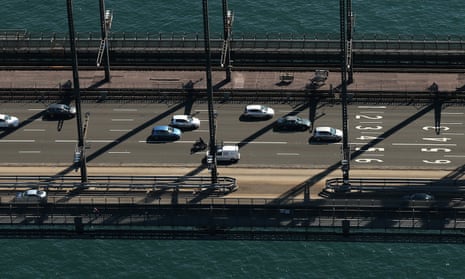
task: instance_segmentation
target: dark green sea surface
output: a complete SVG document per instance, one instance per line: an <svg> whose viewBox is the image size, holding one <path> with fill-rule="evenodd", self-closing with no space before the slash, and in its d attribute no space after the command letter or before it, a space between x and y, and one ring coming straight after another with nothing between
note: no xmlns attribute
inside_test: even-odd
<svg viewBox="0 0 465 279"><path fill-rule="evenodd" d="M0 265L0 278L463 278L465 269L463 262L465 245L438 244L360 243L307 242L255 241L165 241L111 240L0 240L2 251L2 258Z"/></svg>

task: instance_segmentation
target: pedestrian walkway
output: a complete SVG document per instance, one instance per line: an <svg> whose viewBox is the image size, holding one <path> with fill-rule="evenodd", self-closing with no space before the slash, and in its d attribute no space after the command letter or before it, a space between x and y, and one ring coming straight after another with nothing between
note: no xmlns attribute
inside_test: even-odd
<svg viewBox="0 0 465 279"><path fill-rule="evenodd" d="M190 86L196 89L206 89L206 76L205 71L111 71L111 82L103 83L104 70L84 70L79 72L80 88L123 89L183 89ZM428 92L431 85L436 83L440 92L453 92L460 88L465 91L465 74L457 73L419 73L367 72L354 72L354 82L348 86L348 91L371 91ZM231 82L224 82L225 76L225 71L213 71L212 76L212 84L224 89L273 90L281 91L292 90L304 90L308 88L314 75L314 71L302 72L256 71L233 71ZM73 80L71 70L57 70L27 71L17 70L0 72L0 88L35 88L39 89L48 88L59 88L69 80ZM329 90L340 85L341 77L340 72L330 72L325 83L316 90ZM289 77L284 83L281 78L283 74Z"/></svg>
<svg viewBox="0 0 465 279"><path fill-rule="evenodd" d="M268 198L272 199L281 198L298 198L303 199L304 191L304 186L310 186L311 199L321 198L319 195L325 187L325 183L327 179L334 178L343 176L340 169L327 173L326 169L310 169L264 168L249 168L234 167L230 168L220 168L219 172L221 176L227 176L236 178L239 190L227 196L231 198ZM192 172L193 167L181 166L176 167L172 166L163 167L149 166L95 166L89 165L88 170L88 176L132 176L180 176L187 175ZM371 178L434 179L440 179L448 176L451 172L444 170L383 170L353 169L351 172L351 178ZM40 176L53 176L61 172L67 166L0 166L0 175L17 176L27 175ZM196 175L209 177L210 173L207 169ZM66 175L75 175L79 176L79 173L72 172Z"/></svg>

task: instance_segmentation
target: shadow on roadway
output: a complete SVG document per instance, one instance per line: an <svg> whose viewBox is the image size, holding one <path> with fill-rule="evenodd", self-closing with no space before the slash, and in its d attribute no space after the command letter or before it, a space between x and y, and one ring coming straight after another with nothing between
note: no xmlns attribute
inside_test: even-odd
<svg viewBox="0 0 465 279"><path fill-rule="evenodd" d="M298 194L304 193L304 201L310 201L310 188L314 185L319 181L340 167L342 163L338 162L330 166L325 170L314 176L297 185L274 200L272 203L279 204L284 203L295 198ZM369 148L373 147L402 129L421 117L427 113L434 109L434 104L430 104L408 118L398 124L385 132L375 139L372 140L363 146L358 150L352 153L351 154L351 160L355 159L364 153ZM341 174L342 177L342 171Z"/></svg>
<svg viewBox="0 0 465 279"><path fill-rule="evenodd" d="M147 128L151 126L155 123L167 117L185 106L186 105L185 101L175 106L162 113L140 125L129 132L119 137L112 142L102 147L86 157L87 162L91 161L104 154L116 146L142 131ZM55 177L59 177L68 173L76 169L76 167L74 164L56 174Z"/></svg>

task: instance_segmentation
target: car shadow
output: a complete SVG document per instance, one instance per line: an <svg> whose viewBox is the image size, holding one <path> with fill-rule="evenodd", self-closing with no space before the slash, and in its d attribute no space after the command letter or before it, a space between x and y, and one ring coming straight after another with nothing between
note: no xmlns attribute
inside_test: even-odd
<svg viewBox="0 0 465 279"><path fill-rule="evenodd" d="M337 143L341 141L342 140L316 140L313 136L309 138L308 143L314 145L325 145L333 143Z"/></svg>
<svg viewBox="0 0 465 279"><path fill-rule="evenodd" d="M266 121L272 119L272 116L260 118L254 117L250 117L243 115L242 115L239 117L239 121L244 122L259 122Z"/></svg>

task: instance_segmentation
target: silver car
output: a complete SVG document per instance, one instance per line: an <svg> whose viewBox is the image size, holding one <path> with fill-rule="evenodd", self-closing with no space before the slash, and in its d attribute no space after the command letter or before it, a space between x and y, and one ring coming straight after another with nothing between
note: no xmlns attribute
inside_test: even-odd
<svg viewBox="0 0 465 279"><path fill-rule="evenodd" d="M335 128L329 127L319 127L315 128L312 140L317 141L327 141L336 142L341 140L343 136L343 132L340 130Z"/></svg>
<svg viewBox="0 0 465 279"><path fill-rule="evenodd" d="M244 110L242 116L246 118L253 119L269 119L273 117L274 115L274 110L270 107L263 105L247 105Z"/></svg>
<svg viewBox="0 0 465 279"><path fill-rule="evenodd" d="M0 114L0 128L15 128L19 126L19 120L17 117L4 114Z"/></svg>
<svg viewBox="0 0 465 279"><path fill-rule="evenodd" d="M198 118L188 115L174 115L171 120L169 126L177 128L183 130L191 130L198 129L200 126L200 121Z"/></svg>

